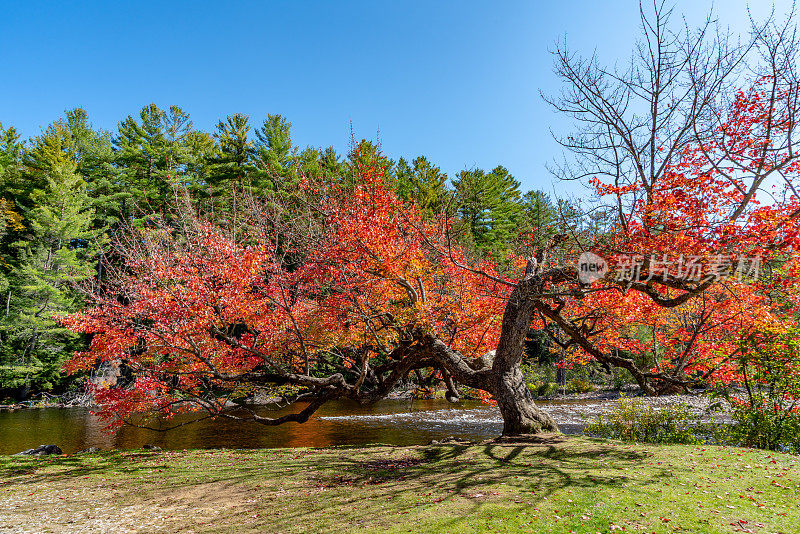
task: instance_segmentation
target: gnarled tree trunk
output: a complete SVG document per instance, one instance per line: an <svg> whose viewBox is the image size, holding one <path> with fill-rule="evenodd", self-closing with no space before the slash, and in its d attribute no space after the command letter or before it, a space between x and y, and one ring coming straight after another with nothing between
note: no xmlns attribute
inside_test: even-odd
<svg viewBox="0 0 800 534"><path fill-rule="evenodd" d="M551 417L537 407L526 384L518 363L505 372L498 374L495 378L495 388L494 397L497 401L504 422L503 435L510 435L533 434L544 432L558 432L558 427Z"/></svg>
<svg viewBox="0 0 800 534"><path fill-rule="evenodd" d="M501 334L492 367L492 392L497 402L504 421L503 435L516 435L558 431L557 425L549 416L537 407L527 386L520 365L524 350L524 342L529 329L535 308L533 299L528 294L539 289L538 279L529 267L529 273L511 293L503 315Z"/></svg>

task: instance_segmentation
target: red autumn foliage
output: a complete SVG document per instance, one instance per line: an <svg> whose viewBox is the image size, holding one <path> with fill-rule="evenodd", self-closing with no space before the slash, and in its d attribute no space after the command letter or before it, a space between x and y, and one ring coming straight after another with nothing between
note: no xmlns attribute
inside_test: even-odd
<svg viewBox="0 0 800 534"><path fill-rule="evenodd" d="M557 235L530 260L510 259L520 270L502 274L489 262L473 262L449 237L450 220L424 221L416 207L404 204L384 185L382 168L363 169L351 187L305 184L298 205L284 206L279 198L251 200L245 224L231 229L210 223L186 208L180 213L181 229L165 223L123 235L114 247L123 264L103 286L89 290L90 309L63 320L72 330L94 335L89 352L75 355L68 369L93 369L99 362L123 362L136 378L128 388L96 388L104 413L121 421L140 414L196 411L271 424L306 420L325 401L342 397L368 403L381 398L410 373L423 371L447 384L450 396L457 396L456 383L469 386L498 401L508 434L557 428L534 407L520 371L523 341L530 327L546 329L579 359L591 358L628 369L646 392L654 394L705 382L738 380L737 340L757 331L784 330L796 324L798 296L794 281L800 266L792 254L798 248L800 203L795 187L798 163L791 146L779 141L792 136L791 93L763 89L773 81L764 77L752 90L738 94L711 135L685 144L670 157L657 181L619 184L594 179L597 194L611 198L620 215L589 243L570 235ZM591 284L580 282L573 255L587 246L614 264L624 257L640 257L639 278L608 276ZM272 419L238 404L261 387L300 387L299 399L309 402L301 411ZM759 257L764 275L757 279L720 278L722 262ZM655 262L666 258L684 261L667 269ZM767 203L765 186L774 188Z"/></svg>
<svg viewBox="0 0 800 534"><path fill-rule="evenodd" d="M800 242L800 200L796 190L800 165L790 141L795 125L790 115L795 95L769 77L763 77L749 91L737 93L712 134L687 144L666 165L660 180L649 184L638 180L621 186L595 178L592 182L599 195L611 199L611 204L629 208L591 246L612 265L628 262L594 287L617 287L617 291L588 292L584 299L571 300L560 314L590 328L571 338L575 344L592 337L590 355L619 366L613 355L625 352L634 376L643 384L649 382L656 390L669 391L692 383L740 380L737 355L741 348L738 340L759 331L788 330L798 319L797 260L795 253ZM642 368L633 361L651 361L653 368ZM587 351L573 352L578 360L586 357Z"/></svg>
<svg viewBox="0 0 800 534"><path fill-rule="evenodd" d="M93 335L89 352L76 354L67 366L70 371L93 369L99 362L122 362L133 372L134 382L127 388L95 387L95 397L103 407L102 413L120 422L134 415L161 412L168 414L201 410L214 415L229 414L231 406L262 387L289 384L365 402L379 398L413 369L442 367L423 356L401 359L401 348L424 336L448 340L447 346L467 358L477 357L496 347L506 287L482 275L457 267L450 258L465 260L459 247L445 248L443 226L448 222L424 223L416 207L405 205L383 185L383 169L366 169L352 190L333 186L325 190L305 184L305 198L317 214L313 218L287 220L287 209L253 201L247 236L236 237L238 229L225 230L198 217L184 206L181 229L166 224L128 233L116 243L115 250L125 265L111 274L106 285L90 290L91 308L63 319L72 330ZM342 372L349 382L339 374L319 379L320 368ZM274 420L252 414L237 414L273 425Z"/></svg>

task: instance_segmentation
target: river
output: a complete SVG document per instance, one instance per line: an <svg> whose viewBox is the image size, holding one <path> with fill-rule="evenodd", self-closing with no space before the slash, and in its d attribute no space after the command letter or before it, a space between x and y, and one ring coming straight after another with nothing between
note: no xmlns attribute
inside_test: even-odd
<svg viewBox="0 0 800 534"><path fill-rule="evenodd" d="M105 423L85 408L42 408L0 412L0 454L11 454L44 444L56 444L66 453L72 453L89 447L131 449L150 444L166 449L225 448L321 447L378 443L397 445L426 444L432 440L453 437L469 440L482 440L501 434L502 422L497 409L477 401L465 401L452 405L445 400L385 400L367 407L344 401L331 402L325 405L305 424L290 423L276 427L268 427L253 423L243 423L224 419L206 420L165 432L160 432L127 426L112 435L104 430ZM564 432L574 433L582 431L586 417L608 408L614 401L555 401L538 403L555 418Z"/></svg>

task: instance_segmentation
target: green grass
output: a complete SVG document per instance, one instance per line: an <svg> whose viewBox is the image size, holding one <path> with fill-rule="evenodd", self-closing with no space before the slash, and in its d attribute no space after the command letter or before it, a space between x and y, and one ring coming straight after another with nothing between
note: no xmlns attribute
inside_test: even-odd
<svg viewBox="0 0 800 534"><path fill-rule="evenodd" d="M39 532L376 532L622 532L800 532L800 457L763 451L709 446L656 446L550 435L534 442L428 446L313 449L150 451L121 451L45 459L0 456L0 531Z"/></svg>

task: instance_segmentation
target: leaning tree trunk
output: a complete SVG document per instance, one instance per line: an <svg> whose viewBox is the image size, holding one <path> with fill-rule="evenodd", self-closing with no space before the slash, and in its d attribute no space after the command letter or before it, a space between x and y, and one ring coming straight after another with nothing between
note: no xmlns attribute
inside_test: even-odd
<svg viewBox="0 0 800 534"><path fill-rule="evenodd" d="M526 277L511 293L503 315L501 334L492 367L493 395L497 402L504 422L503 435L516 435L558 431L557 425L549 416L537 407L524 379L520 366L524 350L524 342L531 323L535 307L533 299L528 298L528 294L536 288L535 277Z"/></svg>
<svg viewBox="0 0 800 534"><path fill-rule="evenodd" d="M544 432L558 432L558 427L551 417L537 407L526 384L518 363L505 371L496 375L495 390L494 397L497 401L504 422L503 435L509 435L532 434Z"/></svg>

